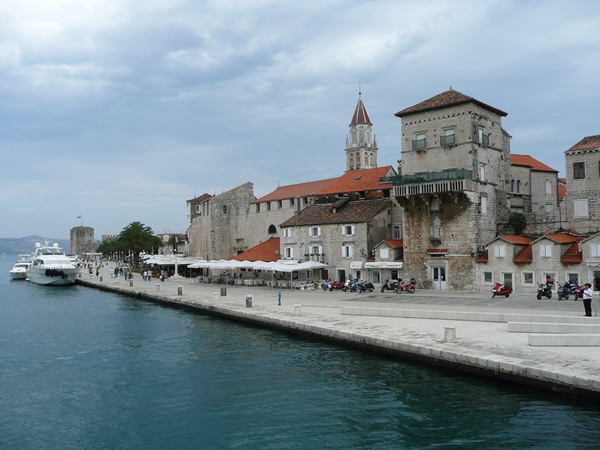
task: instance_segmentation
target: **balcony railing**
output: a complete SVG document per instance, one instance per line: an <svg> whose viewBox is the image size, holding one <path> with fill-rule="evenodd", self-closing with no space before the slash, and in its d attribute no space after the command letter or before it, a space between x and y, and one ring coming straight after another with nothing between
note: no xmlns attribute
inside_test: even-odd
<svg viewBox="0 0 600 450"><path fill-rule="evenodd" d="M400 196L431 194L449 192L473 191L472 171L464 169L457 169L443 171L394 177L390 177L390 181L392 181L394 186L394 196Z"/></svg>
<svg viewBox="0 0 600 450"><path fill-rule="evenodd" d="M426 148L426 140L424 137L423 139L413 140L412 143L412 149L415 150L425 150Z"/></svg>
<svg viewBox="0 0 600 450"><path fill-rule="evenodd" d="M440 142L441 146L450 146L455 144L455 135L443 135L441 136L440 137Z"/></svg>

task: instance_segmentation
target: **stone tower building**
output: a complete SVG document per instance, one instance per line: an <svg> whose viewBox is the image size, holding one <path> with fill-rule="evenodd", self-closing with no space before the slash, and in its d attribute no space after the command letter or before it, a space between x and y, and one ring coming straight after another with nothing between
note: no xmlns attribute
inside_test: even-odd
<svg viewBox="0 0 600 450"><path fill-rule="evenodd" d="M579 233L597 233L600 229L600 134L584 138L565 152L566 175L567 181L566 206L566 218L569 228Z"/></svg>
<svg viewBox="0 0 600 450"><path fill-rule="evenodd" d="M510 184L511 169L509 136L502 127L501 120L507 113L450 88L450 90L394 114L402 119L401 174L394 180L394 194L404 209L404 258L406 269L418 278L428 280L435 289L469 289L475 285L474 255L497 235L497 223L506 223L510 215L509 202L506 186Z"/></svg>
<svg viewBox="0 0 600 450"><path fill-rule="evenodd" d="M72 254L81 255L85 253L92 253L95 251L94 236L94 228L90 227L82 226L73 227L70 231L70 253Z"/></svg>
<svg viewBox="0 0 600 450"><path fill-rule="evenodd" d="M377 168L377 145L375 136L372 130L372 125L361 97L360 92L357 105L349 126L349 134L346 139L345 151L346 155L346 171Z"/></svg>

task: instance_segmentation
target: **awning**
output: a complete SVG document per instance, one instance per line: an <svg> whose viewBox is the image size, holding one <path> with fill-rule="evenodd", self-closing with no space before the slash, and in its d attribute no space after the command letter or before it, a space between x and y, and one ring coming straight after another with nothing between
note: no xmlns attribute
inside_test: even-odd
<svg viewBox="0 0 600 450"><path fill-rule="evenodd" d="M365 268L378 269L376 268L383 269L402 269L403 267L403 262L393 261L373 261L371 262L367 262L364 264Z"/></svg>

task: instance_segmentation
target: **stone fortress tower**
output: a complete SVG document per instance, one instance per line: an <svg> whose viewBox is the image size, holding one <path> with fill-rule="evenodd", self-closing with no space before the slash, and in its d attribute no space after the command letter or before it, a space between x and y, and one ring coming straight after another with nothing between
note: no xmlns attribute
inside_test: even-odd
<svg viewBox="0 0 600 450"><path fill-rule="evenodd" d="M92 253L95 251L94 236L94 228L85 226L79 226L73 227L70 231L70 254L82 255L84 253Z"/></svg>

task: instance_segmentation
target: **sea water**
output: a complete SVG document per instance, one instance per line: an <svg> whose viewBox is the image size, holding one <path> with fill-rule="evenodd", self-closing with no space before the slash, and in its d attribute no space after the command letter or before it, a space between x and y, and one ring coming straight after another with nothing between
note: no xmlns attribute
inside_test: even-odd
<svg viewBox="0 0 600 450"><path fill-rule="evenodd" d="M71 448L102 449L130 448L151 449L336 449L528 448L587 449L600 447L600 411L597 407L569 402L555 394L492 381L318 342L80 286L46 287L9 279L8 272L15 259L10 257L0 260L0 449Z"/></svg>

